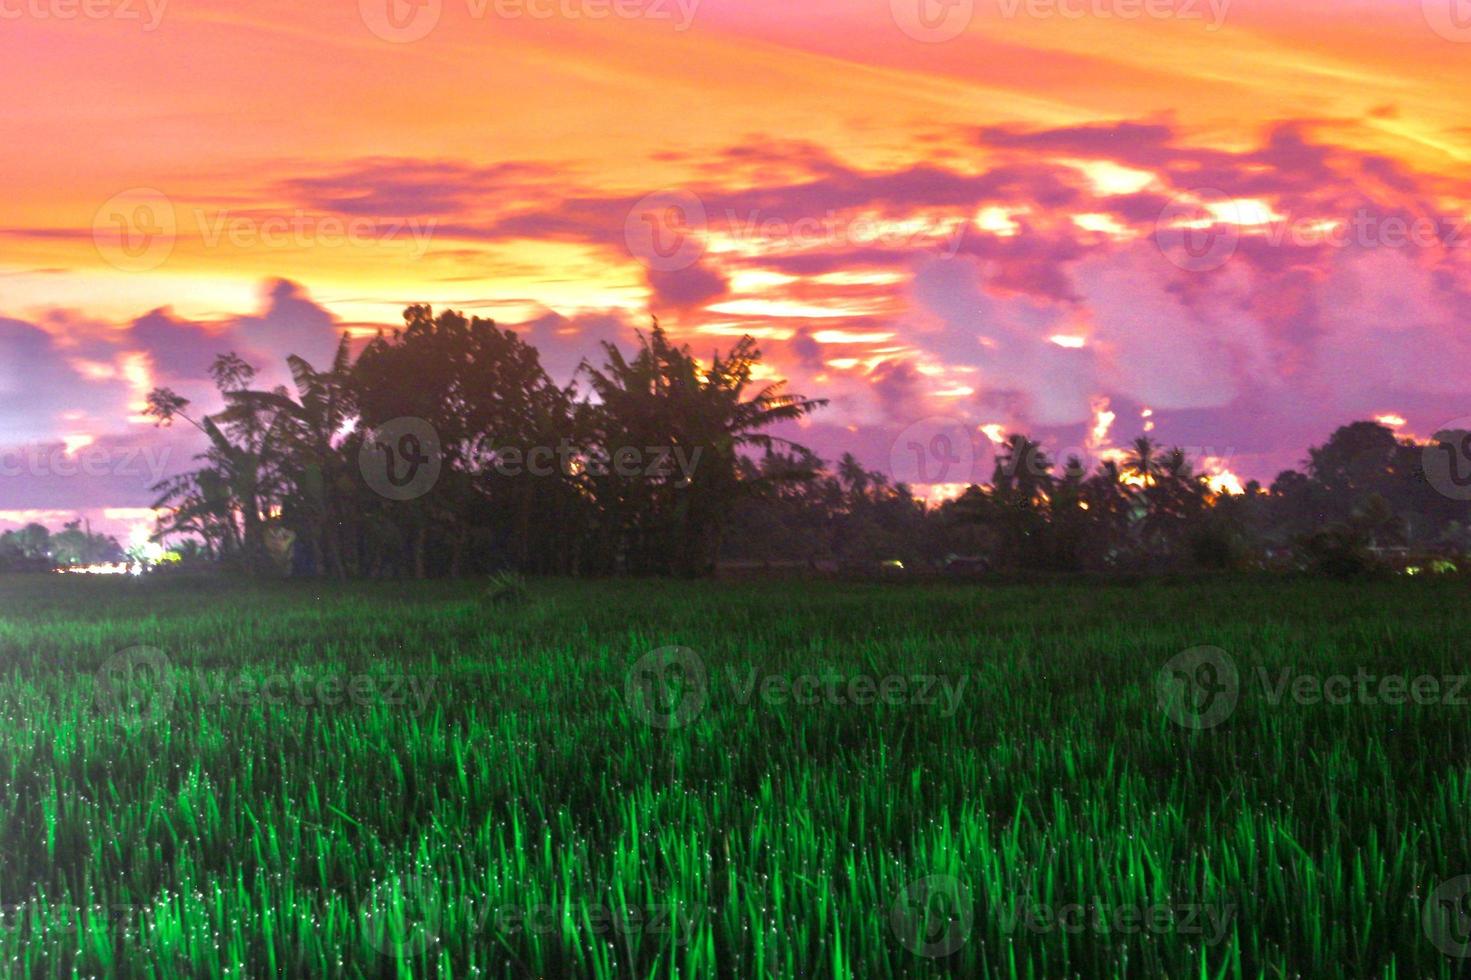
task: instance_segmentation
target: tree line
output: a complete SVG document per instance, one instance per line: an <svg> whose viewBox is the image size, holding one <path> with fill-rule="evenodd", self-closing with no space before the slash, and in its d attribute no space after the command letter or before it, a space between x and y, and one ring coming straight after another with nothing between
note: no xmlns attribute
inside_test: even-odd
<svg viewBox="0 0 1471 980"><path fill-rule="evenodd" d="M695 576L713 571L735 503L770 492L772 478L750 475L741 462L751 453L781 451L783 443L765 430L804 417L825 403L752 382L761 354L748 336L704 365L654 323L631 358L605 342L600 365L584 361L572 383L561 387L547 374L534 347L488 320L416 304L405 311L403 328L371 340L354 360L345 336L332 363L320 370L298 357L287 358L296 390L252 388L257 370L232 353L217 357L210 371L225 407L213 415L196 414L187 400L166 387L151 392L147 412L163 426L183 419L210 440L199 467L160 483L158 536L181 535L200 540L209 556L244 569L337 577L459 575L501 570L570 575L626 573ZM416 480L422 466L434 472L432 487L399 495L396 486Z"/></svg>
<svg viewBox="0 0 1471 980"><path fill-rule="evenodd" d="M30 522L17 529L0 532L0 571L46 571L58 565L74 565L121 562L129 557L126 551L113 536L94 533L81 518L65 523L60 531L54 532L38 522Z"/></svg>
<svg viewBox="0 0 1471 980"><path fill-rule="evenodd" d="M1059 465L1036 440L1014 433L999 447L990 483L969 486L958 498L933 506L919 500L905 487L845 456L830 474L816 461L777 453L741 465L769 476L794 468L816 470L817 479L779 482L772 498L738 504L731 557L758 562L820 557L838 565L875 568L878 557L915 567L1026 572L1146 573L1270 568L1349 576L1397 565L1442 570L1471 565L1471 433L1459 430L1438 433L1427 445L1400 437L1379 422L1360 421L1340 427L1320 446L1309 448L1302 470L1283 470L1268 487L1251 480L1241 493L1216 492L1183 449L1161 447L1146 435L1090 471L1074 456Z"/></svg>
<svg viewBox="0 0 1471 980"><path fill-rule="evenodd" d="M1076 456L1056 462L1036 439L1015 432L998 449L991 478L936 506L846 454L834 465L768 430L818 411L826 402L753 381L761 354L749 336L704 364L653 322L629 358L610 342L564 386L550 379L535 348L491 321L416 304L405 311L403 328L375 337L353 358L345 336L331 363L319 369L296 356L287 358L295 389L257 387L257 369L233 353L220 354L209 370L224 408L204 414L168 387L150 392L147 412L159 425L192 424L209 440L195 468L159 483L157 539L183 540L201 557L249 573L337 577L432 577L506 571L566 575L709 575L720 561L824 568L1100 572L1249 568L1271 563L1344 575L1364 570L1398 548L1465 556L1471 548L1471 493L1446 492L1471 487L1471 435L1442 432L1426 447L1372 421L1345 425L1267 487L1253 482L1240 494L1216 493L1183 449L1163 447L1144 436L1090 470ZM1427 473L1426 462L1443 458L1448 473ZM21 554L43 553L30 541Z"/></svg>

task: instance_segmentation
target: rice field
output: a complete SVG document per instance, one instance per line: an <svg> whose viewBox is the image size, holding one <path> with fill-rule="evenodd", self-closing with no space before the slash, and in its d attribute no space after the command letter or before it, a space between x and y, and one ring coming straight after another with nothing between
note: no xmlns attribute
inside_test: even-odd
<svg viewBox="0 0 1471 980"><path fill-rule="evenodd" d="M311 585L32 577L0 580L0 973L8 976L825 977L1455 977L1471 956L1471 597L1464 581L1325 582L1230 579L1135 584L961 585L533 581L525 597L492 602L477 583Z"/></svg>

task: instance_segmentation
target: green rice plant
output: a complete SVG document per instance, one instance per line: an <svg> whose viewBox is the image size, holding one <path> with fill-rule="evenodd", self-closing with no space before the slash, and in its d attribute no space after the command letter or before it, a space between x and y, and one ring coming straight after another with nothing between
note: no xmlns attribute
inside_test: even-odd
<svg viewBox="0 0 1471 980"><path fill-rule="evenodd" d="M1293 694L1296 678L1466 675L1467 594L1459 579L1423 578L1347 583L1225 578L1132 586L1019 586L537 581L534 615L487 615L475 583L313 585L0 579L0 969L23 976L1111 977L1460 976L1471 805L1471 711L1440 681L1436 700L1336 702ZM1235 677L1227 713L1182 717L1166 697L1182 650L1222 650Z"/></svg>

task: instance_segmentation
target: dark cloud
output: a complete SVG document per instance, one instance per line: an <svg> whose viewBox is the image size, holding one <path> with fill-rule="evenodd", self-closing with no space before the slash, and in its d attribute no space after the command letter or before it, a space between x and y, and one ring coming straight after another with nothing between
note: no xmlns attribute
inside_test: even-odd
<svg viewBox="0 0 1471 980"><path fill-rule="evenodd" d="M650 304L655 311L668 309L677 311L706 304L727 294L729 286L728 280L720 273L697 264L684 269L669 271L646 269L646 277L652 293Z"/></svg>

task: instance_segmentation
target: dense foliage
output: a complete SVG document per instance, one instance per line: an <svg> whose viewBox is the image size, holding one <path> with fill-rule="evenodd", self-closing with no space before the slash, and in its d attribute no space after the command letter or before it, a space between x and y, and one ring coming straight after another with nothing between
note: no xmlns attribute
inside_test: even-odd
<svg viewBox="0 0 1471 980"><path fill-rule="evenodd" d="M159 504L170 509L159 534L196 536L218 558L258 570L277 563L298 573L338 576L437 575L510 568L538 573L593 574L616 571L697 575L713 569L727 517L738 498L762 491L765 482L741 479L741 453L776 446L766 428L803 417L823 402L781 393L779 385L752 385L759 352L748 337L706 365L670 341L656 323L631 360L607 344L603 366L583 365L589 395L555 385L532 347L489 321L414 305L405 312L405 328L372 341L353 361L345 337L332 366L320 371L298 357L288 358L297 392L252 390L255 369L229 354L217 359L213 375L227 408L213 416L192 417L188 401L166 388L152 392L149 412L164 424L184 418L211 440L201 468L166 482ZM360 463L365 441L404 418L425 422L434 435L437 478L431 491L406 499L387 499L366 484Z"/></svg>
<svg viewBox="0 0 1471 980"><path fill-rule="evenodd" d="M1127 572L1276 568L1350 575L1392 565L1411 567L1441 557L1453 565L1471 552L1471 504L1440 492L1425 475L1426 452L1455 451L1466 433L1445 432L1429 448L1370 421L1338 428L1321 447L1310 448L1304 471L1284 470L1268 488L1250 481L1241 493L1216 492L1181 449L1165 449L1144 436L1089 474L1075 457L1058 467L1039 443L1015 433L1000 447L991 481L937 506L927 506L903 486L845 456L830 475L818 460L780 453L744 464L750 473L771 476L806 472L817 478L782 480L778 493L739 504L729 557L753 561L818 559L863 565L894 558L911 567L935 567L958 555L992 570Z"/></svg>
<svg viewBox="0 0 1471 980"><path fill-rule="evenodd" d="M160 535L196 538L211 557L252 570L339 577L424 577L497 571L584 575L618 572L707 575L721 560L825 567L893 565L933 569L958 556L971 569L1117 572L1282 566L1348 576L1372 568L1398 549L1456 559L1471 549L1471 503L1436 490L1424 471L1426 448L1460 454L1471 436L1447 431L1429 448L1370 421L1346 425L1308 453L1304 472L1285 471L1267 488L1251 482L1241 494L1216 493L1185 452L1141 437L1090 471L1075 457L1058 464L1037 441L1017 432L999 447L991 480L937 506L846 456L833 468L803 447L772 437L771 426L803 418L824 403L752 383L761 355L749 337L703 364L654 325L631 359L605 343L601 366L585 361L572 385L560 387L547 375L534 348L490 321L413 305L401 331L375 339L353 359L346 339L326 370L289 357L296 391L252 389L256 370L232 354L220 356L212 371L225 408L197 418L188 402L166 388L150 395L150 413L163 424L186 419L210 439L201 467L162 484ZM383 434L407 417L429 426L438 474L431 490L401 500L365 484L362 453L400 445ZM400 455L409 461L430 459L416 435Z"/></svg>

